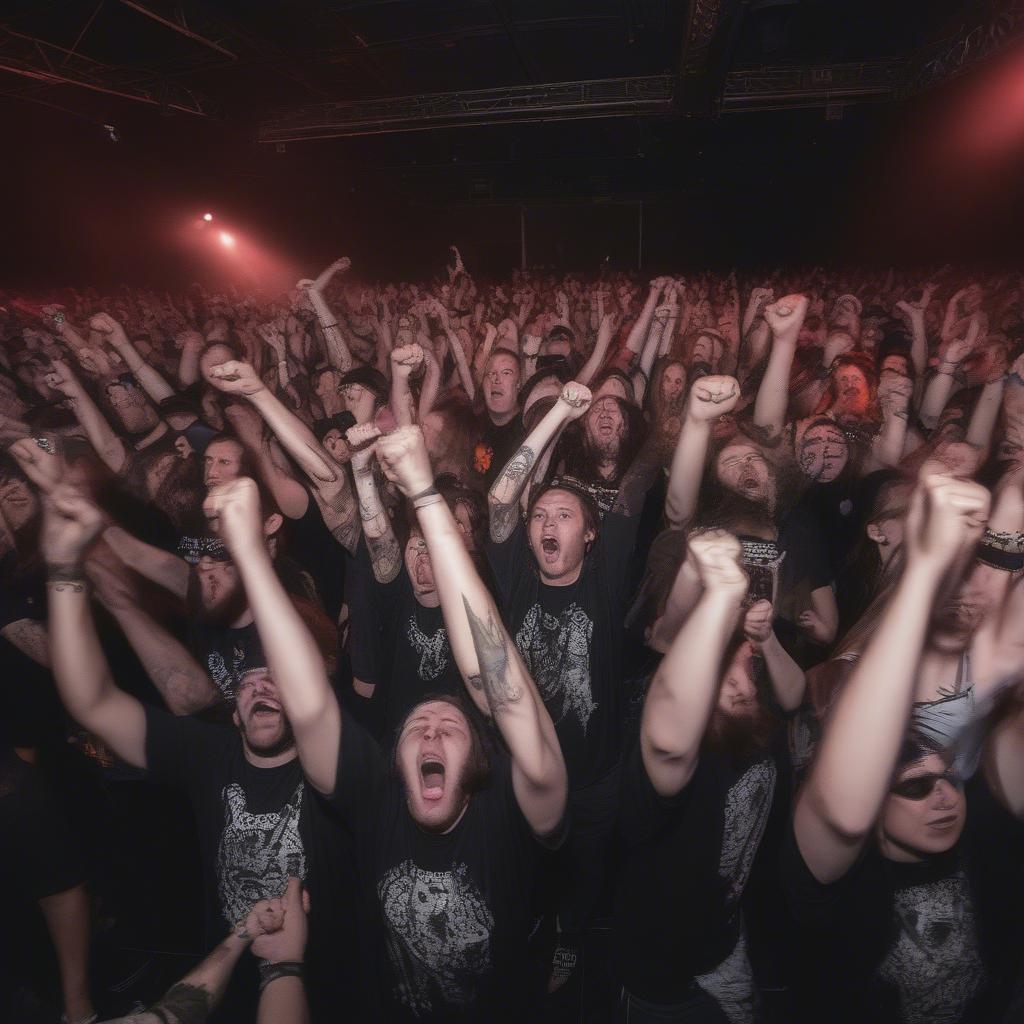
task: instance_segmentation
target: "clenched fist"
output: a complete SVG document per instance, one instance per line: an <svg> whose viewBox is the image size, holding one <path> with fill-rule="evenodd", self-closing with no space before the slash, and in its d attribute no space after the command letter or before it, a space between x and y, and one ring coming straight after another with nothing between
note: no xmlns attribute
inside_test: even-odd
<svg viewBox="0 0 1024 1024"><path fill-rule="evenodd" d="M418 426L402 427L383 437L376 444L377 458L387 479L398 486L405 497L412 498L433 486L433 473L422 432Z"/></svg>
<svg viewBox="0 0 1024 1024"><path fill-rule="evenodd" d="M583 416L591 406L592 400L592 393L587 387L574 381L570 381L564 385L558 399L559 405L563 410L568 420L574 420Z"/></svg>
<svg viewBox="0 0 1024 1024"><path fill-rule="evenodd" d="M233 555L262 548L264 541L262 516L257 485L250 477L240 477L227 483L211 487L203 504L203 512L212 529L222 538Z"/></svg>
<svg viewBox="0 0 1024 1024"><path fill-rule="evenodd" d="M740 396L740 388L738 382L734 377L722 375L711 375L698 378L691 388L688 404L688 415L691 419L703 422L710 422L734 409Z"/></svg>

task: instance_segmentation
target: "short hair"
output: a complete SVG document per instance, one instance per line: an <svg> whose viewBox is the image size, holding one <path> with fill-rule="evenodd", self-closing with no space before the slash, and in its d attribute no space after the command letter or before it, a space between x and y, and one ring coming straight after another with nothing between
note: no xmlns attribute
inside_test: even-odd
<svg viewBox="0 0 1024 1024"><path fill-rule="evenodd" d="M585 490L576 482L560 477L555 477L552 481L539 487L531 494L527 509L527 521L531 518L535 505L546 494L552 490L560 490L572 494L580 503L586 529L591 530L596 536L599 532L601 519L599 507L592 495Z"/></svg>

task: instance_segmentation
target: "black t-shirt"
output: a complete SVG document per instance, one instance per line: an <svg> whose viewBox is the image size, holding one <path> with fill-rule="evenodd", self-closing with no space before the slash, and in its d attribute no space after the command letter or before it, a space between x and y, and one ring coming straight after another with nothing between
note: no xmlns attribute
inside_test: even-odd
<svg viewBox="0 0 1024 1024"><path fill-rule="evenodd" d="M360 540L353 568L354 577L349 590L350 616L350 642L352 674L364 682L375 686L373 701L379 712L374 718L381 723L382 735L387 741L412 707L430 693L458 694L463 691L462 682L451 649L441 609L424 607L416 599L404 566L392 582L382 585L374 577L365 541Z"/></svg>
<svg viewBox="0 0 1024 1024"><path fill-rule="evenodd" d="M803 976L797 988L814 1019L861 1024L868 1020L886 1024L987 1024L999 1021L1013 986L1019 982L1024 934L1024 827L997 804L978 775L967 789L968 814L963 835L953 850L920 863L899 863L885 859L872 843L843 879L828 885L818 882L802 859L791 824L781 854L782 881L800 931L795 953Z"/></svg>
<svg viewBox="0 0 1024 1024"><path fill-rule="evenodd" d="M533 919L534 887L543 848L523 816L513 793L509 761L496 754L490 784L472 797L463 817L449 833L440 836L422 831L409 815L403 784L391 771L374 739L344 710L336 790L330 799L350 825L357 840L360 869L375 891L378 928L383 937L382 970L389 1007L382 1020L400 1021L473 1022L530 1021L535 993L528 962L527 941Z"/></svg>
<svg viewBox="0 0 1024 1024"><path fill-rule="evenodd" d="M216 626L193 621L189 629L189 642L193 654L205 669L226 703L233 708L241 676L249 668L256 667L265 660L257 656L254 662L253 653L262 651L255 622L240 627Z"/></svg>
<svg viewBox="0 0 1024 1024"><path fill-rule="evenodd" d="M312 987L358 998L361 988L357 930L358 886L352 837L329 804L305 780L297 757L286 764L270 768L255 767L246 760L240 735L234 727L209 724L146 706L146 755L148 771L155 780L186 791L195 813L204 877L206 944L209 949L260 900L281 895L291 874L302 877L310 894L309 935L307 946L308 973Z"/></svg>
<svg viewBox="0 0 1024 1024"><path fill-rule="evenodd" d="M288 554L311 576L324 607L333 622L337 622L344 598L345 551L325 525L319 506L307 488L308 500L307 510L301 518L286 520L285 533Z"/></svg>
<svg viewBox="0 0 1024 1024"><path fill-rule="evenodd" d="M486 411L481 416L481 429L473 453L473 474L484 490L488 489L517 450L525 436L525 430L518 415L502 426L494 425Z"/></svg>
<svg viewBox="0 0 1024 1024"><path fill-rule="evenodd" d="M683 1001L695 977L716 968L734 949L742 926L739 903L769 816L778 775L778 749L739 762L719 751L702 750L691 781L675 798L661 797L653 788L643 764L639 739L631 743L623 763L619 832L622 856L615 896L613 943L619 979L632 994L654 1003L669 1004Z"/></svg>
<svg viewBox="0 0 1024 1024"><path fill-rule="evenodd" d="M529 545L526 525L521 519L510 537L502 544L488 543L487 552L501 596L505 621L555 725L567 767L571 789L581 788L604 776L616 763L620 754L623 707L621 655L628 584L628 567L640 519L610 511L604 518L592 551L585 558L578 581L568 586L552 586L542 583Z"/></svg>

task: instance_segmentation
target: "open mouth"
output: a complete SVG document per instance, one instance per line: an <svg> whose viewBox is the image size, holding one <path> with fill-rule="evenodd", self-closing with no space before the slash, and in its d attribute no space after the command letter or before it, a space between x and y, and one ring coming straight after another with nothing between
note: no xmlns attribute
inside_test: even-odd
<svg viewBox="0 0 1024 1024"><path fill-rule="evenodd" d="M280 714L280 708L274 704L261 700L255 702L252 708L252 717L262 717Z"/></svg>
<svg viewBox="0 0 1024 1024"><path fill-rule="evenodd" d="M757 478L753 476L744 476L740 481L740 489L746 491L756 491L759 486L759 482Z"/></svg>
<svg viewBox="0 0 1024 1024"><path fill-rule="evenodd" d="M444 793L445 767L441 762L435 759L427 759L422 762L420 766L422 785L422 795L425 800L432 801L440 800Z"/></svg>
<svg viewBox="0 0 1024 1024"><path fill-rule="evenodd" d="M559 544L556 538L552 537L546 537L541 539L540 546L546 560L550 561L557 557L559 550Z"/></svg>

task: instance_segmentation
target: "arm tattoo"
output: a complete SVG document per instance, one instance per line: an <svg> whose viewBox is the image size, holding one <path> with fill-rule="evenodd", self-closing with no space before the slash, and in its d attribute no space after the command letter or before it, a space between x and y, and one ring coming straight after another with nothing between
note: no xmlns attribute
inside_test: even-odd
<svg viewBox="0 0 1024 1024"><path fill-rule="evenodd" d="M509 654L506 646L507 638L501 622L496 622L490 609L486 624L475 614L464 595L463 601L472 638L479 664L480 674L469 678L474 688L485 692L491 712L495 717L509 705L520 702L523 694L522 689L511 680L509 672Z"/></svg>
<svg viewBox="0 0 1024 1024"><path fill-rule="evenodd" d="M389 531L379 538L366 537L367 545L370 555L374 577L380 583L390 583L395 579L402 566L402 552L399 544L393 532Z"/></svg>
<svg viewBox="0 0 1024 1024"><path fill-rule="evenodd" d="M70 590L79 594L85 590L86 580L83 569L78 565L70 564L50 565L47 572L47 583L53 585L56 591Z"/></svg>
<svg viewBox="0 0 1024 1024"><path fill-rule="evenodd" d="M500 504L514 504L536 462L537 454L527 445L522 445L511 458L505 466L492 489L492 493L496 495L501 494Z"/></svg>
<svg viewBox="0 0 1024 1024"><path fill-rule="evenodd" d="M185 983L177 983L148 1011L169 1024L202 1024L207 1020L211 1007L211 993L202 987Z"/></svg>
<svg viewBox="0 0 1024 1024"><path fill-rule="evenodd" d="M490 535L493 542L499 544L507 540L513 533L516 525L518 511L518 505L514 502L510 504L496 504L491 507L489 522Z"/></svg>

